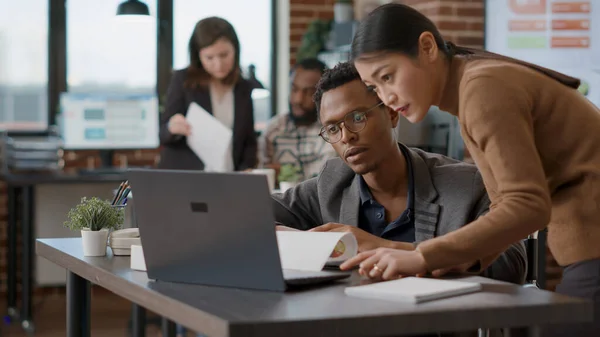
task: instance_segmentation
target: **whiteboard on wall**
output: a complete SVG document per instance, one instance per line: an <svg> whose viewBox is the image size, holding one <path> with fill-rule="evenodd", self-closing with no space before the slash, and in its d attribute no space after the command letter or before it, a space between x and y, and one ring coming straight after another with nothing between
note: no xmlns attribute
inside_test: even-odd
<svg viewBox="0 0 600 337"><path fill-rule="evenodd" d="M595 105L600 107L600 0L486 0L485 37L486 50L540 65L581 79L582 83L580 89Z"/></svg>

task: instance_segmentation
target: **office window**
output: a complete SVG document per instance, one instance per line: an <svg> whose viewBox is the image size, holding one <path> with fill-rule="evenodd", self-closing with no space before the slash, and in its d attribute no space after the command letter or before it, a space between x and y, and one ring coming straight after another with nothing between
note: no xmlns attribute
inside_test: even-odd
<svg viewBox="0 0 600 337"><path fill-rule="evenodd" d="M70 92L135 92L152 93L156 91L157 34L156 29L156 1L142 1L149 6L151 16L135 19L125 16L116 16L117 7L124 0L66 0L67 20L67 83Z"/></svg>
<svg viewBox="0 0 600 337"><path fill-rule="evenodd" d="M234 27L240 41L240 62L245 77L247 77L249 66L254 65L257 79L267 90L254 90L253 95L255 110L255 120L257 130L261 130L271 115L271 110L269 94L272 68L271 59L272 47L271 42L272 26L271 12L272 0L223 0L219 1L209 0L174 0L173 26L174 42L173 59L174 69L185 68L189 63L188 43L197 21L210 16L219 16L229 21Z"/></svg>
<svg viewBox="0 0 600 337"><path fill-rule="evenodd" d="M0 0L0 129L7 130L42 130L46 128L48 123L47 101L48 63L48 1L30 0Z"/></svg>

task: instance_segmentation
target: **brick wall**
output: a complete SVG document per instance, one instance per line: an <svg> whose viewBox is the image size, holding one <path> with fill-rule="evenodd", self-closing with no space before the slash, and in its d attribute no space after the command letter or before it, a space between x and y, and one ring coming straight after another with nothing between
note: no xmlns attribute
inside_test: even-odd
<svg viewBox="0 0 600 337"><path fill-rule="evenodd" d="M438 27L445 38L459 45L478 48L483 47L484 41L484 0L406 0L402 1L398 0L396 2L404 3L412 6L428 16Z"/></svg>
<svg viewBox="0 0 600 337"><path fill-rule="evenodd" d="M412 6L425 14L436 23L446 38L458 44L473 47L483 47L484 17L483 0L397 0L394 2L401 2ZM302 35L310 22L316 19L332 19L335 0L290 0L290 64L295 64L295 55L301 41Z"/></svg>
<svg viewBox="0 0 600 337"><path fill-rule="evenodd" d="M394 1L412 6L426 15L436 24L446 39L460 45L477 48L482 48L484 44L484 0L394 0ZM328 19L333 19L333 6L334 0L290 0L290 63L295 64L295 54L308 23L317 18ZM546 266L547 282L547 288L553 290L561 277L561 270L549 252ZM378 0L354 0L358 1L380 1Z"/></svg>

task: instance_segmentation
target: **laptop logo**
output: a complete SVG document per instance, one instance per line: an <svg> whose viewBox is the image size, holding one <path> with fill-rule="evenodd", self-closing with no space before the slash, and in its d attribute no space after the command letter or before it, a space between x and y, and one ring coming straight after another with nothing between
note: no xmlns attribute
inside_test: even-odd
<svg viewBox="0 0 600 337"><path fill-rule="evenodd" d="M207 213L208 211L208 207L207 203L201 202L191 202L190 205L192 212Z"/></svg>

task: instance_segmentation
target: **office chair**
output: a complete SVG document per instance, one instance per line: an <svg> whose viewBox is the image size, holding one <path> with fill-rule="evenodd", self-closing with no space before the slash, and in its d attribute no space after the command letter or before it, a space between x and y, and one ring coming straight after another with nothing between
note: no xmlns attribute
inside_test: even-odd
<svg viewBox="0 0 600 337"><path fill-rule="evenodd" d="M525 245L527 256L527 269L526 282L522 287L529 288L540 288L538 283L539 271L539 250L538 233L537 231L529 236L525 241Z"/></svg>
<svg viewBox="0 0 600 337"><path fill-rule="evenodd" d="M539 262L538 264L539 251L538 236L539 232L536 231L528 236L524 241L525 246L526 250L527 260L526 262L527 266L527 271L525 283L523 286L525 288L540 288L538 283L539 271ZM490 330L481 328L478 331L478 337L490 337ZM511 329L503 329L503 335L508 336L515 335L515 333L511 333ZM519 328L514 330L520 330Z"/></svg>

